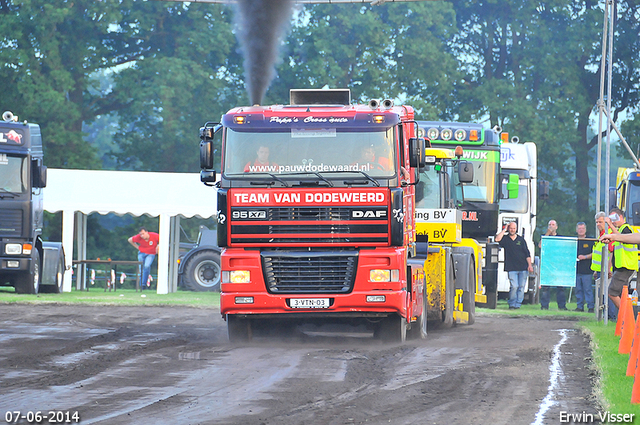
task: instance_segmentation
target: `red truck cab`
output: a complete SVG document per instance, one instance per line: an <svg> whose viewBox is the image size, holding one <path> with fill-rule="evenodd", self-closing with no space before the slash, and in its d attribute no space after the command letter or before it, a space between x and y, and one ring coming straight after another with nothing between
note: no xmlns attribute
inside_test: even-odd
<svg viewBox="0 0 640 425"><path fill-rule="evenodd" d="M389 100L361 105L351 104L349 90L292 91L290 105L236 107L224 115L220 123L207 123L201 130L201 178L207 184L215 180L212 161L214 133L221 133L222 168L218 188L218 245L222 248L221 313L227 322L230 341L251 339L253 322L278 318L365 321L381 338L403 341L408 330L420 336L426 334L424 315L424 274L420 267L411 266L407 260L415 253L414 188L424 152L424 139L417 139L413 108L407 106L397 107Z"/></svg>

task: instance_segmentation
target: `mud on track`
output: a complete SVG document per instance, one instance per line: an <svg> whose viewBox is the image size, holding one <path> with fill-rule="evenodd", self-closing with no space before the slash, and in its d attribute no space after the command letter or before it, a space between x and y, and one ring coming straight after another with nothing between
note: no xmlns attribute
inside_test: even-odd
<svg viewBox="0 0 640 425"><path fill-rule="evenodd" d="M0 305L0 421L7 411L79 411L82 424L236 424L246 425L345 424L532 424L558 424L560 412L597 414L599 409L593 397L588 340L575 329L576 321L479 315L474 326L429 332L427 341L411 341L403 345L385 345L354 329L340 329L340 333L303 334L298 330L281 338L270 336L257 339L245 347L228 344L225 325L217 310L170 307L117 307ZM559 352L559 377L556 388L550 392L550 368L556 346ZM550 400L547 411L539 407L546 396ZM564 333L567 341L559 345Z"/></svg>

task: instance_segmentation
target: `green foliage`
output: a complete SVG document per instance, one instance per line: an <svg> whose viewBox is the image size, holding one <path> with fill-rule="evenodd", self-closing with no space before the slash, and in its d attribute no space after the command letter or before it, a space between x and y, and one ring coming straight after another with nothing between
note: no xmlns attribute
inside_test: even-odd
<svg viewBox="0 0 640 425"><path fill-rule="evenodd" d="M4 1L0 3L0 63L4 64L0 69L0 86L4 88L0 104L1 110L11 110L21 118L41 124L43 133L46 162L49 166L68 168L99 168L100 164L92 147L83 140L82 123L94 117L96 112L94 105L98 98L87 93L91 81L88 75L98 69L115 65L114 52L109 45L110 38L109 25L119 20L120 12L113 1L96 2L89 0L79 0L72 2L61 0L26 0L22 1Z"/></svg>
<svg viewBox="0 0 640 425"><path fill-rule="evenodd" d="M118 111L118 128L115 138L118 149L110 153L116 158L118 169L176 172L199 172L199 149L198 128L208 121L218 121L220 116L245 96L242 89L240 58L237 52L237 46L231 30L231 19L228 9L220 5L153 2L134 2L127 16L127 25L120 28L121 36L139 40L145 57L131 64L113 76L119 101L125 106Z"/></svg>
<svg viewBox="0 0 640 425"><path fill-rule="evenodd" d="M591 335L593 352L593 362L600 378L595 392L599 397L599 403L613 414L635 414L635 418L640 416L640 406L630 403L634 377L626 376L629 355L618 354L618 350L620 338L614 335L616 323L611 321L605 326L602 322L590 321L584 323L582 327Z"/></svg>

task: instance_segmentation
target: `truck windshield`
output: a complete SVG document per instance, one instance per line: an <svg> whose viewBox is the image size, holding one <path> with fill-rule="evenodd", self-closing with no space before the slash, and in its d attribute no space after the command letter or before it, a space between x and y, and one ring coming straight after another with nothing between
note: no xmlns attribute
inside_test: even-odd
<svg viewBox="0 0 640 425"><path fill-rule="evenodd" d="M419 182L416 185L415 191L416 205L417 208L425 208L434 209L441 208L441 200L440 177L435 169L436 168L432 165L426 167L421 173Z"/></svg>
<svg viewBox="0 0 640 425"><path fill-rule="evenodd" d="M459 176L454 170L454 164L449 161L437 167L443 167L439 173L435 166L431 165L424 168L420 175L420 180L416 185L416 208L436 209L441 208L452 208L458 205L463 198L462 193L462 187L459 181ZM445 199L441 198L445 195Z"/></svg>
<svg viewBox="0 0 640 425"><path fill-rule="evenodd" d="M528 212L529 208L528 201L528 188L526 184L519 184L518 197L513 199L500 199L500 211L503 212L520 213L524 213ZM503 193L507 193L506 182L503 182Z"/></svg>
<svg viewBox="0 0 640 425"><path fill-rule="evenodd" d="M17 156L0 154L0 193L7 192L17 194L26 193L28 186L28 173L27 158L24 156Z"/></svg>
<svg viewBox="0 0 640 425"><path fill-rule="evenodd" d="M479 202L492 204L497 202L496 180L496 173L498 165L498 162L482 161L472 161L474 168L474 181L471 183L463 183L464 187L464 201Z"/></svg>
<svg viewBox="0 0 640 425"><path fill-rule="evenodd" d="M317 129L313 130L289 129L285 132L240 132L227 128L225 144L224 171L226 176L237 177L251 175L252 179L272 179L270 175L282 175L301 173L333 173L361 171L374 178L392 178L396 176L396 157L393 127L382 131L336 131L336 129Z"/></svg>

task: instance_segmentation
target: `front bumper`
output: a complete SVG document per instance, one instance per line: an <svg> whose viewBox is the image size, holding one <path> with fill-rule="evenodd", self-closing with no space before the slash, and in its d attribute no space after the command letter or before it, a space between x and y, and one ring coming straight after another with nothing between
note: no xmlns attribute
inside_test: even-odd
<svg viewBox="0 0 640 425"><path fill-rule="evenodd" d="M376 291L354 292L347 294L272 294L261 292L222 292L220 300L221 312L223 317L228 314L243 315L279 315L288 314L307 317L373 317L386 316L394 312L406 318L407 306L407 291L377 290ZM292 299L329 299L329 308L292 308ZM379 297L384 295L384 301L367 301L367 296ZM252 299L252 303L238 303L237 299L245 300Z"/></svg>
<svg viewBox="0 0 640 425"><path fill-rule="evenodd" d="M2 256L0 259L0 272L3 273L23 272L31 270L32 257L20 257ZM12 266L17 262L17 267Z"/></svg>

